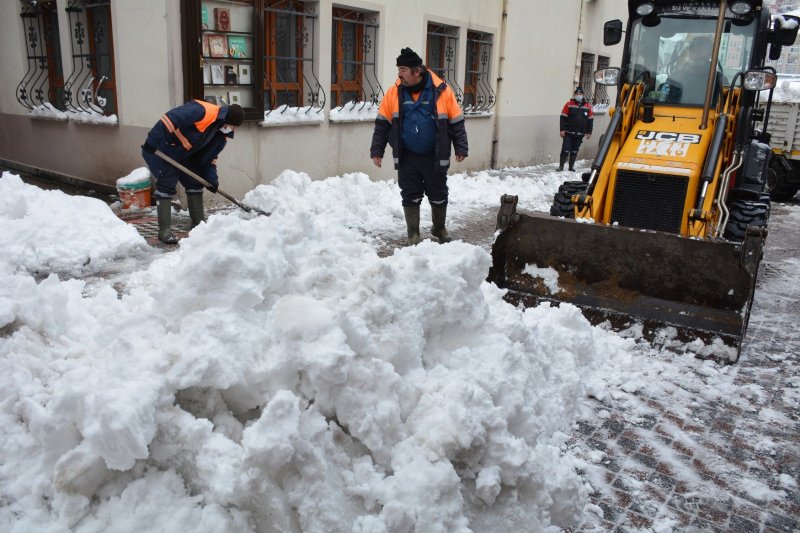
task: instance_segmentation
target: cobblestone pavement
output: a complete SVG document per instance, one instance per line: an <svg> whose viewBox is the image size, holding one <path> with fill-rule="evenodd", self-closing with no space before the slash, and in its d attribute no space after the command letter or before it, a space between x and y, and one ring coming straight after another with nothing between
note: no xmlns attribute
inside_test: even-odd
<svg viewBox="0 0 800 533"><path fill-rule="evenodd" d="M709 372L708 362L665 350L658 353L658 363L673 369L664 373L666 379L626 395L600 400L589 398L593 413L576 424L564 451L585 462L580 472L592 489L593 510L583 523L564 532L593 531L631 532L636 531L800 533L800 338L796 330L800 308L800 196L790 204L774 204L767 243L749 327L741 357L736 364ZM177 248L158 242L155 208L139 210L115 210L119 217L134 226L154 249L164 253ZM477 214L474 219L457 227L456 237L490 250L496 212ZM173 229L179 238L187 236L190 222L184 211L173 215ZM386 241L378 253L385 256L403 242ZM653 357L651 345L641 356Z"/></svg>
<svg viewBox="0 0 800 533"><path fill-rule="evenodd" d="M769 235L759 278L749 327L740 359L720 376L683 354L661 353L668 365L683 365L684 373L664 372L668 382L655 384L620 399L592 400L599 417L579 422L569 444L594 460L585 471L595 490L591 498L603 515L588 520L574 531L629 531L800 532L800 347L796 327L800 312L800 291L797 287L800 238L797 231L800 221L796 206L773 204Z"/></svg>

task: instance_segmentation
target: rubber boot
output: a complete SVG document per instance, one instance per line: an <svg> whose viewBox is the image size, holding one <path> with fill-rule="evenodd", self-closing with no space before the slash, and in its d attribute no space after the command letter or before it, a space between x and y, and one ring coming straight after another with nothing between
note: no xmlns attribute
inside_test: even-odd
<svg viewBox="0 0 800 533"><path fill-rule="evenodd" d="M177 244L178 240L176 236L171 231L171 211L172 209L171 198L158 198L157 201L158 235L158 239L163 243L172 245Z"/></svg>
<svg viewBox="0 0 800 533"><path fill-rule="evenodd" d="M564 167L565 162L566 164L568 154L565 152L561 152L560 157L560 165L559 163L558 171L563 171Z"/></svg>
<svg viewBox="0 0 800 533"><path fill-rule="evenodd" d="M205 220L203 200L203 192L197 193L187 193L187 205L190 216L192 229Z"/></svg>
<svg viewBox="0 0 800 533"><path fill-rule="evenodd" d="M415 245L421 242L419 226L420 222L420 206L410 206L412 207L403 206L407 228L408 238L408 245Z"/></svg>
<svg viewBox="0 0 800 533"><path fill-rule="evenodd" d="M437 205L431 204L431 210L433 226L431 232L434 236L438 238L440 243L445 243L453 241L445 227L447 207L447 204L441 205Z"/></svg>
<svg viewBox="0 0 800 533"><path fill-rule="evenodd" d="M576 153L570 153L569 156L569 166L568 170L571 172L575 172L574 165L577 155Z"/></svg>

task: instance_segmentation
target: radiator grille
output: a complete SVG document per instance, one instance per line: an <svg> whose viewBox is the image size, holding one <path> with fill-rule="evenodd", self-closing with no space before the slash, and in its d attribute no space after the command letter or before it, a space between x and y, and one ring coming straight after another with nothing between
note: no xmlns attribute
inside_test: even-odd
<svg viewBox="0 0 800 533"><path fill-rule="evenodd" d="M618 170L611 220L623 226L676 233L680 231L686 194L688 186L688 177L664 174L647 173L623 170Z"/></svg>

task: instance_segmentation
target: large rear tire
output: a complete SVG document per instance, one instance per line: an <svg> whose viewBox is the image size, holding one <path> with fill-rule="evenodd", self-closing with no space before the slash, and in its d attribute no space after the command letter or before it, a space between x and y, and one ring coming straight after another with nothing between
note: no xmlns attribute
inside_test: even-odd
<svg viewBox="0 0 800 533"><path fill-rule="evenodd" d="M571 200L573 195L586 191L587 184L582 181L565 181L559 188L558 192L554 195L554 199L550 209L550 215L567 218L574 218L574 205Z"/></svg>
<svg viewBox="0 0 800 533"><path fill-rule="evenodd" d="M787 201L793 198L800 188L796 183L792 183L793 166L783 155L777 154L773 154L771 158L767 174L767 189L769 190L770 198L774 201Z"/></svg>
<svg viewBox="0 0 800 533"><path fill-rule="evenodd" d="M743 242L745 238L748 226L765 227L767 224L770 208L768 201L739 200L735 200L728 206L730 213L729 219L724 232L724 238L730 241L737 242Z"/></svg>

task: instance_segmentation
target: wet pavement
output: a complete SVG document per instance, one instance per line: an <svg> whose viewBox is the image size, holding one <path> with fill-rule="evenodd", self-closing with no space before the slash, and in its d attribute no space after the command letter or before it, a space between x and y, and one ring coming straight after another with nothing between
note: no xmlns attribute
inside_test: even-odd
<svg viewBox="0 0 800 533"><path fill-rule="evenodd" d="M684 353L666 351L659 353L659 363L669 369L660 383L618 397L588 398L593 414L576 423L563 452L582 462L580 472L592 489L593 510L581 524L564 531L670 531L757 532L761 533L800 532L800 337L797 333L800 301L800 196L789 203L773 205L766 248L759 275L750 324L739 361L720 372L709 372L706 364ZM479 213L460 225L456 237L490 250L497 212ZM155 250L166 252L177 248L158 243L155 209L125 210L114 208L119 217L135 227ZM189 228L188 216L175 215L172 222L179 238L185 237ZM386 241L383 254L403 243Z"/></svg>

